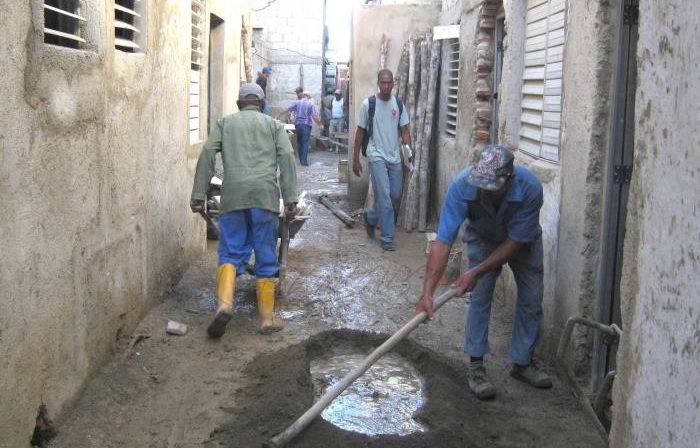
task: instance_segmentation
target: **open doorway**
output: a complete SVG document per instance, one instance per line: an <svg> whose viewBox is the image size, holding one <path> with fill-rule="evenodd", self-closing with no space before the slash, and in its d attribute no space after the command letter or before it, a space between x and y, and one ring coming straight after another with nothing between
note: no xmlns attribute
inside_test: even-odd
<svg viewBox="0 0 700 448"><path fill-rule="evenodd" d="M209 134L211 131L211 125L223 116L224 75L225 28L223 19L211 13L209 24L208 85L208 100L207 129Z"/></svg>

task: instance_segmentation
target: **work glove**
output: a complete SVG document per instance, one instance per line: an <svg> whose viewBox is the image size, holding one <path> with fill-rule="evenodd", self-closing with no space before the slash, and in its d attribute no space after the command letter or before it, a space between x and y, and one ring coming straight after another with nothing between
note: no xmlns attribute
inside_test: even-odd
<svg viewBox="0 0 700 448"><path fill-rule="evenodd" d="M286 204L284 214L287 219L291 219L295 217L299 212L299 210L297 207L297 202L292 202L294 203L290 203Z"/></svg>
<svg viewBox="0 0 700 448"><path fill-rule="evenodd" d="M200 213L205 211L205 204L204 200L191 200L190 205L190 207L193 213Z"/></svg>

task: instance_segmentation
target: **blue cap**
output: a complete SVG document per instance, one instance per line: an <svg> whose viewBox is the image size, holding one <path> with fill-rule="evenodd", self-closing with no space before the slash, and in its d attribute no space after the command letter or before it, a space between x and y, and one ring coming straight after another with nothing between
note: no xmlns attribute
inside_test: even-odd
<svg viewBox="0 0 700 448"><path fill-rule="evenodd" d="M268 66L264 66L262 69L262 73L266 74L270 74L272 71Z"/></svg>

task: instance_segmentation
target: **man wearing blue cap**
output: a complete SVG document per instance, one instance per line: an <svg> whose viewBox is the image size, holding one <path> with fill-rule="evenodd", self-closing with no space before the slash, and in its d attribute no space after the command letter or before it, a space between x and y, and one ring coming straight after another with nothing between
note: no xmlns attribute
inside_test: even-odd
<svg viewBox="0 0 700 448"><path fill-rule="evenodd" d="M276 251L280 197L284 202L286 216L294 216L297 212L297 180L293 149L282 123L261 113L264 97L263 89L254 82L241 86L237 103L239 112L220 118L212 129L198 160L190 202L191 210L196 213L204 211L207 187L214 173L216 154L220 152L224 170L219 222L220 236L218 244L217 294L218 300L217 313L206 331L211 338L220 338L232 316L236 276L244 272L252 248L255 252L256 289L261 333L268 334L282 329L282 322L274 316L276 278L279 268Z"/></svg>
<svg viewBox="0 0 700 448"><path fill-rule="evenodd" d="M549 388L552 384L551 379L532 359L534 348L539 336L542 318L543 278L543 251L539 216L543 201L543 191L541 183L531 171L521 166L514 166L514 155L509 149L495 144L482 149L474 163L458 174L449 187L442 209L436 239L428 256L422 294L416 306L416 314L425 311L431 321L433 313L433 295L437 285L445 270L452 245L457 237L460 227L464 223L463 241L467 244L469 267L452 285L461 294L468 291L472 292L467 314L464 353L471 357L468 377L470 389L478 399L494 398L496 390L487 377L482 358L489 352L488 335L489 321L495 283L505 263L510 266L517 286L517 298L512 337L508 356L513 365L511 376L538 388Z"/></svg>
<svg viewBox="0 0 700 448"><path fill-rule="evenodd" d="M266 97L266 91L268 78L269 78L271 74L271 70L268 66L264 66L255 81L262 89L265 97L264 102L263 112L265 115L269 115L269 108L268 101Z"/></svg>

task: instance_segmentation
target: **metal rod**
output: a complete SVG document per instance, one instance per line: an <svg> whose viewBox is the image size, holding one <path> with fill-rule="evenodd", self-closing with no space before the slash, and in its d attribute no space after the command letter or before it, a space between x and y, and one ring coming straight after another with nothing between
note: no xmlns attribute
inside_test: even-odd
<svg viewBox="0 0 700 448"><path fill-rule="evenodd" d="M284 431L272 438L264 444L262 448L280 448L284 446L303 430L307 426L338 396L377 361L381 357L425 320L427 313L421 312L413 317L409 322L396 332L386 341L377 348L359 365L340 380L331 386L319 400ZM457 289L451 288L434 300L433 311L437 311L445 303L457 295Z"/></svg>

